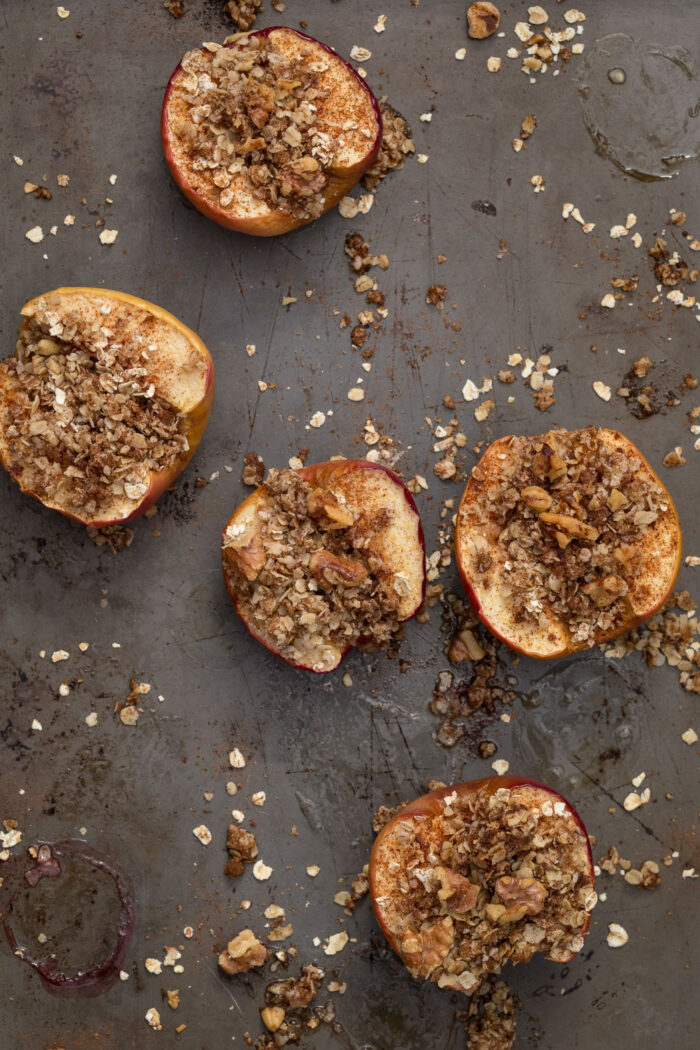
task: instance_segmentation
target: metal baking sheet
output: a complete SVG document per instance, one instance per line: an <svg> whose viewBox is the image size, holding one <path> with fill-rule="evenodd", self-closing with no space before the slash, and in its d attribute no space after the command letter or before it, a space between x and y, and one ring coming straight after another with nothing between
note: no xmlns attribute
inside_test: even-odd
<svg viewBox="0 0 700 1050"><path fill-rule="evenodd" d="M639 182L597 154L583 121L575 79L586 53L532 84L505 55L527 4L502 5L505 37L477 43L466 40L463 1L363 3L289 0L282 15L267 7L258 24L300 25L347 56L353 44L369 47L368 82L409 118L424 165L412 159L379 188L372 211L349 221L332 212L311 226L276 240L250 240L217 227L196 213L173 186L161 157L158 122L164 83L185 49L229 32L215 1L188 0L186 16L175 21L157 0L67 0L70 16L62 21L52 3L3 0L1 52L4 125L2 337L11 353L21 304L58 285L100 285L129 291L163 305L200 332L216 359L217 397L208 431L189 469L118 557L88 541L84 530L25 497L2 475L2 711L0 715L0 817L17 819L25 842L81 836L119 861L136 882L137 928L125 965L130 977L96 999L57 999L0 943L0 1046L11 1049L245 1046L244 1032L259 1033L263 984L226 981L217 971L215 949L246 924L263 933L263 908L272 900L287 908L300 958L337 969L348 991L335 997L342 1032L322 1028L309 1045L387 1050L458 1047L465 1041L453 996L413 982L384 944L366 900L346 919L332 898L368 859L373 811L421 793L431 778L452 781L489 773L473 744L491 738L512 769L547 781L574 801L597 840L596 857L614 845L635 864L678 852L657 889L646 892L607 876L584 953L564 968L540 958L505 974L522 1003L517 1047L593 1049L628 1039L640 1047L694 1047L698 1020L692 927L697 882L680 874L696 863L696 751L680 735L697 721L696 701L669 666L650 670L637 655L612 662L596 651L550 664L499 658L518 683L509 724L496 711L450 751L438 746L428 704L438 672L448 668L439 606L426 623L409 625L399 661L354 653L340 673L318 678L286 667L251 641L226 598L219 568L219 531L246 491L239 481L242 458L252 449L277 466L307 446L309 461L366 452L360 433L369 415L397 442L403 474L429 480L419 499L430 553L436 548L441 499L459 496L460 486L436 478L429 419L449 419L442 397L450 394L469 443L462 461L470 469L474 444L506 434L596 423L624 430L667 480L682 517L687 554L698 553L696 440L684 423L695 394L640 421L614 393L634 359L649 354L658 390L677 390L685 373L697 371L696 311L659 300L646 251L674 208L688 212L687 229L700 237L697 162L687 161L668 182ZM694 3L586 2L585 48L612 32L698 51L700 12ZM390 314L375 337L372 371L365 374L338 317L361 309L343 251L344 235L356 228L391 259L381 281ZM482 424L460 394L466 380L493 376L517 348L525 356L552 355L556 403L541 416L523 382L494 388L495 408ZM268 882L224 879L224 843L232 802L254 821L262 858L275 870ZM151 684L137 727L124 727L113 710L133 679ZM609 310L599 306L613 276L640 274L639 288ZM143 959L163 956L165 945L182 946L182 974L150 975ZM248 756L236 800L225 794L233 745ZM642 770L652 801L631 814L620 804ZM314 942L344 928L352 941L330 960ZM632 211L644 246L607 236ZM518 155L511 144L527 114L535 114L538 128ZM624 925L630 943L617 951L605 945L608 922ZM560 214L566 200L597 226L591 235ZM438 281L448 288L444 312L425 304L426 288ZM667 471L660 460L682 444L687 466ZM22 195L24 180L44 184L52 201ZM101 246L95 221L120 231L114 246ZM447 590L460 591L454 563L439 577ZM181 989L175 1013L160 998L163 987ZM214 835L206 849L191 834L202 822ZM164 1029L153 1033L143 1017L155 1005ZM614 391L606 404L591 389L599 378ZM346 398L361 377L367 397L359 404ZM686 251L680 228L668 227L671 246ZM48 235L36 245L24 237L38 223ZM491 54L504 57L498 74L485 69ZM371 29L382 10L389 16L383 35ZM323 428L307 428L316 411L328 413ZM681 586L696 587L692 569L682 569ZM545 192L534 194L530 178L544 176ZM262 809L250 804L258 789L268 794ZM71 658L53 665L49 655L60 648Z"/></svg>

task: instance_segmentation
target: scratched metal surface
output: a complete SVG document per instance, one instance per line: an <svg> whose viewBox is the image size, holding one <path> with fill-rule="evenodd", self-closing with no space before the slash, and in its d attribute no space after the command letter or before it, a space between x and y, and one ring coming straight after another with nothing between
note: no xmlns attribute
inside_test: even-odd
<svg viewBox="0 0 700 1050"><path fill-rule="evenodd" d="M125 289L163 305L199 331L215 356L218 390L210 426L193 463L152 521L139 523L132 547L116 557L90 543L81 528L29 501L2 475L2 709L0 713L0 817L16 817L27 842L79 835L118 859L136 881L138 924L126 966L132 978L95 1000L58 1000L0 943L1 1044L8 1049L175 1046L174 1025L188 1024L177 1044L185 1050L244 1045L243 1031L260 1031L256 1001L244 986L219 979L214 949L245 924L263 930L262 910L271 899L286 906L301 959L336 965L349 990L336 1001L345 1036L323 1030L312 1045L405 1050L463 1045L453 999L432 986L416 986L386 949L365 901L346 925L353 942L331 961L312 942L340 929L332 895L367 859L372 811L421 792L430 778L465 779L490 772L468 745L439 749L427 705L438 670L447 667L437 609L427 625L410 625L402 652L409 671L382 657L351 655L352 686L290 670L256 646L233 614L220 579L218 546L221 527L241 497L240 459L254 448L273 466L308 445L310 461L358 450L358 431L371 413L404 448L401 468L430 479L420 503L430 551L436 536L440 498L459 491L435 479L425 415L447 417L441 397L450 392L471 444L512 432L594 422L624 429L658 469L664 452L683 443L690 463L666 475L685 525L686 551L697 553L697 473L683 419L693 402L638 422L617 397L604 405L590 387L600 377L615 389L634 358L648 352L661 387L676 387L693 364L699 332L691 311L666 309L652 319L653 282L644 253L609 242L604 231L633 210L646 243L673 207L688 211L688 228L700 230L697 162L667 184L635 182L595 154L581 118L572 64L534 86L508 61L496 77L484 70L488 53L504 54L525 4L511 4L504 19L509 39L468 46L467 61L456 63L452 52L466 42L462 0L420 5L386 0L387 31L380 37L371 28L382 4L291 0L279 21L293 26L303 16L310 32L347 54L354 43L370 46L369 82L409 116L427 165L412 162L379 189L372 212L348 224L335 213L281 240L254 242L216 227L194 212L170 182L158 146L158 114L166 77L187 47L225 34L216 3L190 0L188 14L176 23L155 0L73 0L64 22L51 4L5 0L0 5L4 124L2 341L10 353L21 304L42 290L68 283ZM670 668L649 672L636 657L612 664L596 652L550 665L521 662L510 725L495 718L479 726L514 770L546 780L575 802L603 852L613 843L636 863L680 851L658 890L646 893L607 877L584 955L563 968L540 959L506 974L521 1001L518 1048L613 1047L623 1034L640 1047L657 1047L671 1025L677 1050L693 1046L692 885L679 872L694 863L695 755L679 738L697 715ZM366 376L332 313L359 310L343 252L343 237L356 227L391 257L382 281L390 316L376 339L373 371ZM514 347L552 348L557 404L541 417L521 384L496 390L497 407L483 425L459 396L465 379L494 374ZM697 49L700 17L693 4L626 2L586 4L585 42L619 30ZM227 752L235 743L249 758L237 804L255 821L262 858L276 870L267 883L225 880L222 848L229 816ZM137 728L125 728L112 711L133 678L153 684ZM614 273L641 272L640 293L612 312L597 307ZM168 945L183 945L184 974L157 978L142 963ZM643 769L654 800L641 811L625 815L619 803ZM565 199L599 224L591 238L559 217ZM536 113L538 130L518 157L509 145L526 113ZM22 182L47 173L51 202L22 196ZM423 301L435 279L448 285L448 309L441 315ZM100 212L120 233L113 248L101 247L92 223ZM608 921L622 922L631 942L615 953L604 942ZM37 222L60 231L33 246L23 236ZM182 998L176 1014L161 1002L160 988L177 986ZM143 1017L151 1005L161 1009L165 1031L153 1034ZM335 411L321 430L304 429L314 411ZM345 399L360 375L368 395L363 405ZM215 838L205 850L191 833L203 821ZM70 661L54 665L38 651L70 650ZM495 217L470 208L476 198L494 202ZM544 174L547 191L534 195L528 178ZM265 808L252 809L250 793L266 790ZM70 173L68 191L56 189L55 174ZM219 478L194 491L195 476ZM92 709L100 716L93 730L83 720ZM459 591L454 566L442 578ZM186 922L197 930L191 942L181 936ZM311 862L322 868L316 880L304 873ZM496 259L501 237L511 253ZM253 907L234 918L245 896ZM259 378L278 387L258 392ZM432 124L417 118L434 107Z"/></svg>

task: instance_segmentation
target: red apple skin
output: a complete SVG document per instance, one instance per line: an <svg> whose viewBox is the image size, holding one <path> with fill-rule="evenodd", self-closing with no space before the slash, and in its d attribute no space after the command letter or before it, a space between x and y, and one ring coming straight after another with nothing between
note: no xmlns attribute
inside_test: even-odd
<svg viewBox="0 0 700 1050"><path fill-rule="evenodd" d="M418 524L418 540L421 551L425 551L425 540L419 513L412 495L403 482L392 470L379 464L368 462L364 460L337 460L301 467L298 472L304 480L311 483L317 482L324 487L328 487L333 478L343 473L356 469L381 471L390 477L402 490L406 501L410 509L416 516ZM329 672L288 660L265 638L259 634L244 616L237 594L230 584L228 575L224 571L224 579L227 590L237 612L249 633L267 650L280 658L293 667L316 674L325 674ZM255 503L259 497L260 489L256 489L237 509L227 523L222 532L222 548L225 542L226 531L243 508ZM422 582L421 597L414 611L402 622L407 622L414 618L423 603L425 596L426 580L424 571ZM348 655L357 646L348 646L343 652L337 665L330 670L336 670ZM359 639L358 644L363 640Z"/></svg>
<svg viewBox="0 0 700 1050"><path fill-rule="evenodd" d="M151 473L149 488L141 501L129 515L123 518L107 520L91 520L69 512L42 499L29 487L20 485L22 491L69 518L86 526L96 528L127 523L144 514L160 497L185 468L199 444L207 425L214 397L215 387L214 367L210 353L199 336L173 315L161 307L127 293L107 289L88 287L62 287L27 302L24 309L46 295L73 294L95 295L109 298L136 306L151 313L186 336L189 342L201 352L207 361L207 372L204 397L188 415L187 435L189 447L187 451L178 457L169 469ZM0 446L0 461L12 476L4 456Z"/></svg>
<svg viewBox="0 0 700 1050"><path fill-rule="evenodd" d="M584 823L577 812L564 797L547 785L530 778L513 775L506 776L493 776L440 788L426 794L411 802L394 815L380 831L375 841L370 858L369 870L370 895L376 919L392 950L401 958L401 953L391 932L387 927L378 902L376 870L377 866L378 848L383 839L396 824L407 818L416 816L435 817L441 812L444 798L456 790L458 798L466 798L485 788L490 796L501 788L512 788L526 786L542 790L555 797L557 801L563 801L572 817L584 836L587 848L591 886L595 886L594 863L590 842ZM581 936L586 937L590 924L590 916L581 932ZM568 962L575 955L572 955L562 962Z"/></svg>
<svg viewBox="0 0 700 1050"><path fill-rule="evenodd" d="M182 67L179 63L167 84L161 115L161 137L164 156L172 177L182 192L200 213L225 228L249 235L269 237L282 235L309 223L314 219L298 219L282 211L272 211L268 215L255 217L235 216L225 209L213 206L204 200L190 184L174 159L170 143L168 120L168 106L173 87L174 80ZM349 69L370 98L378 129L376 139L366 157L357 164L349 167L338 167L329 169L329 181L324 191L324 213L346 196L376 159L382 140L382 120L379 104L367 85L354 68L337 54L331 47L302 32L281 26L274 26L244 35L265 38L276 30L284 30L318 46L341 61ZM235 48L237 41L223 46Z"/></svg>
<svg viewBox="0 0 700 1050"><path fill-rule="evenodd" d="M459 512L468 497L470 478L462 496L458 510L455 543L457 565L464 590L475 614L494 636L509 648L533 659L542 660L559 659L590 648L590 643L571 644L560 652L551 655L547 655L528 650L516 644L506 636L484 615L480 599L473 586L463 554L463 545L460 540L461 526L461 516ZM666 487L637 447L633 445L636 453L651 473L652 477L664 490L668 496L668 509L675 522L679 539L675 571L664 594L650 611L638 616L632 615L623 625L600 636L594 644L598 645L611 641L629 632L652 617L661 609L672 592L682 563L682 530L679 517L674 503ZM482 453L482 458L499 445L504 445L512 440L513 434L496 440ZM614 433L623 438L619 431Z"/></svg>

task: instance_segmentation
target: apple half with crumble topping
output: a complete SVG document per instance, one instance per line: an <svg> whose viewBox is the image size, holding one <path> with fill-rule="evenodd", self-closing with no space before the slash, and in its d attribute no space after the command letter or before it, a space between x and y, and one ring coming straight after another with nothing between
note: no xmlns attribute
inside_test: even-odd
<svg viewBox="0 0 700 1050"><path fill-rule="evenodd" d="M69 517L94 528L124 523L146 512L183 470L199 444L207 423L214 393L214 374L211 356L199 336L164 309L128 294L99 288L65 287L43 294L24 305L15 353L0 363L0 460L23 492Z"/></svg>
<svg viewBox="0 0 700 1050"><path fill-rule="evenodd" d="M579 815L561 795L537 781L515 776L493 777L435 790L398 810L382 828L374 844L369 865L370 893L376 917L389 943L415 977L430 980L440 987L472 993L487 974L499 972L504 962L528 962L537 951L557 962L568 962L582 947L596 900L593 860L587 833Z"/></svg>
<svg viewBox="0 0 700 1050"><path fill-rule="evenodd" d="M415 615L423 601L425 585L424 538L414 500L403 482L390 469L367 461L340 459L296 469L272 469L265 480L235 512L221 535L225 584L246 627L264 646L294 666L318 672L333 671L350 649L360 646L382 649L396 642L402 623Z"/></svg>
<svg viewBox="0 0 700 1050"><path fill-rule="evenodd" d="M374 162L382 141L382 121L378 103L358 73L331 48L298 31L278 26L259 31L237 35L226 45L212 44L187 52L169 80L162 109L161 130L165 158L177 186L202 214L229 229L258 236L280 235L312 221L344 197Z"/></svg>
<svg viewBox="0 0 700 1050"><path fill-rule="evenodd" d="M534 658L556 658L594 646L623 634L654 615L670 595L681 564L682 538L678 515L668 491L632 442L617 431L591 426L576 431L556 429L535 437L504 437L491 444L473 469L459 507L455 543L460 576L475 612L492 633L512 648Z"/></svg>

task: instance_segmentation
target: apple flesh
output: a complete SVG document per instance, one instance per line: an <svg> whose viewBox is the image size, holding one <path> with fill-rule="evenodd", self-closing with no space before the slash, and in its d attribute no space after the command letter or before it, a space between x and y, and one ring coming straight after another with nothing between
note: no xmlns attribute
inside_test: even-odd
<svg viewBox="0 0 700 1050"><path fill-rule="evenodd" d="M344 572L363 571L369 558L382 567L373 574L380 587L392 596L393 612L398 623L413 618L423 602L425 587L424 537L414 500L403 482L388 468L361 460L337 460L304 467L293 473L306 483L307 507L314 508L308 520L317 530L317 544L303 570L303 578L317 594L316 579L325 574L323 586L332 585L342 591L346 585L352 586L352 580L337 577ZM248 630L257 640L293 666L322 673L335 669L349 650L365 642L361 632L345 638L325 634L314 624L294 632L293 644L281 645L256 610L255 593L261 584L258 578L269 556L261 514L266 515L272 504L266 484L255 490L233 514L222 534L222 552L225 583L236 608ZM346 563L324 569L321 562L327 544L333 546L333 534L347 536L351 527L353 537ZM294 553L302 566L303 551Z"/></svg>
<svg viewBox="0 0 700 1050"><path fill-rule="evenodd" d="M586 829L578 814L560 794L535 780L516 776L491 777L434 790L398 810L381 830L372 849L369 868L370 893L376 918L390 945L413 974L453 990L473 992L487 973L499 972L502 963L528 961L537 950L558 962L568 962L581 948L590 923L590 913L596 902L593 859ZM553 869L546 874L538 869L548 852ZM493 855L502 840L501 855ZM490 820L502 821L493 829Z"/></svg>
<svg viewBox="0 0 700 1050"><path fill-rule="evenodd" d="M33 458L42 452L40 437L17 437L18 412L26 401L20 376L7 367L12 358L0 363L0 460L25 494L35 497L46 506L94 529L129 522L150 508L188 464L204 433L214 396L214 372L212 358L199 336L164 309L124 292L88 287L63 287L28 301L21 311L25 318L20 335L31 325L38 325L37 335L44 334L48 345L65 319L84 318L86 324L98 316L115 343L127 334L134 347L133 367L146 369L142 384L178 417L178 434L185 438L169 463L160 469L141 470L135 462L139 477L138 495L114 494L106 487L95 513L89 513L76 502L74 489L62 477L58 486L53 475L48 482L37 469ZM90 348L90 339L96 336L79 328L74 337L82 348ZM74 452L61 450L61 467L67 469L73 465ZM85 458L81 458L81 469L92 468L89 445ZM73 344L67 338L64 352L69 353ZM60 405L54 401L54 410L60 419Z"/></svg>
<svg viewBox="0 0 700 1050"><path fill-rule="evenodd" d="M333 207L350 191L375 160L381 144L382 122L377 100L355 70L329 47L298 31L281 26L242 35L223 47L241 50L252 37L277 50L288 63L298 63L302 69L314 64L318 70L320 95L313 101L318 110L314 127L330 145L333 159L320 165L327 181L321 192L323 199L320 214ZM273 236L286 233L311 221L316 217L295 217L288 211L270 206L257 194L246 170L235 173L226 189L229 201L224 207L220 199L222 190L214 181L212 168L197 170L194 165L193 148L188 140L196 126L192 121L190 103L185 99L188 74L180 63L173 73L166 89L161 118L161 135L165 159L176 184L196 208L208 218L229 229L256 236ZM204 49L200 53L206 63L213 63L216 54Z"/></svg>
<svg viewBox="0 0 700 1050"><path fill-rule="evenodd" d="M494 635L515 650L535 658L546 659L564 656L616 638L653 616L665 602L673 588L681 564L682 540L680 523L671 496L634 444L616 430L590 427L582 431L555 430L535 438L502 437L487 448L468 480L459 508L455 540L457 560L462 582L475 613ZM580 616L557 609L533 590L527 595L513 583L512 541L505 528L513 520L537 531L530 566L537 564L541 579L546 580L551 572L570 580L575 573L581 593L591 597ZM596 508L577 482L558 472L557 450L574 449L580 440L594 441L596 450L590 465L598 491ZM655 495L656 519L638 527L623 517L642 491ZM600 485L604 463L617 463L618 477L626 477L619 488ZM508 517L500 511L509 490L518 493ZM597 540L611 548L609 558L604 552L592 570L589 564L598 554ZM543 562L542 547L548 545L548 562ZM547 455L544 468L536 456ZM524 613L523 602L531 603Z"/></svg>

